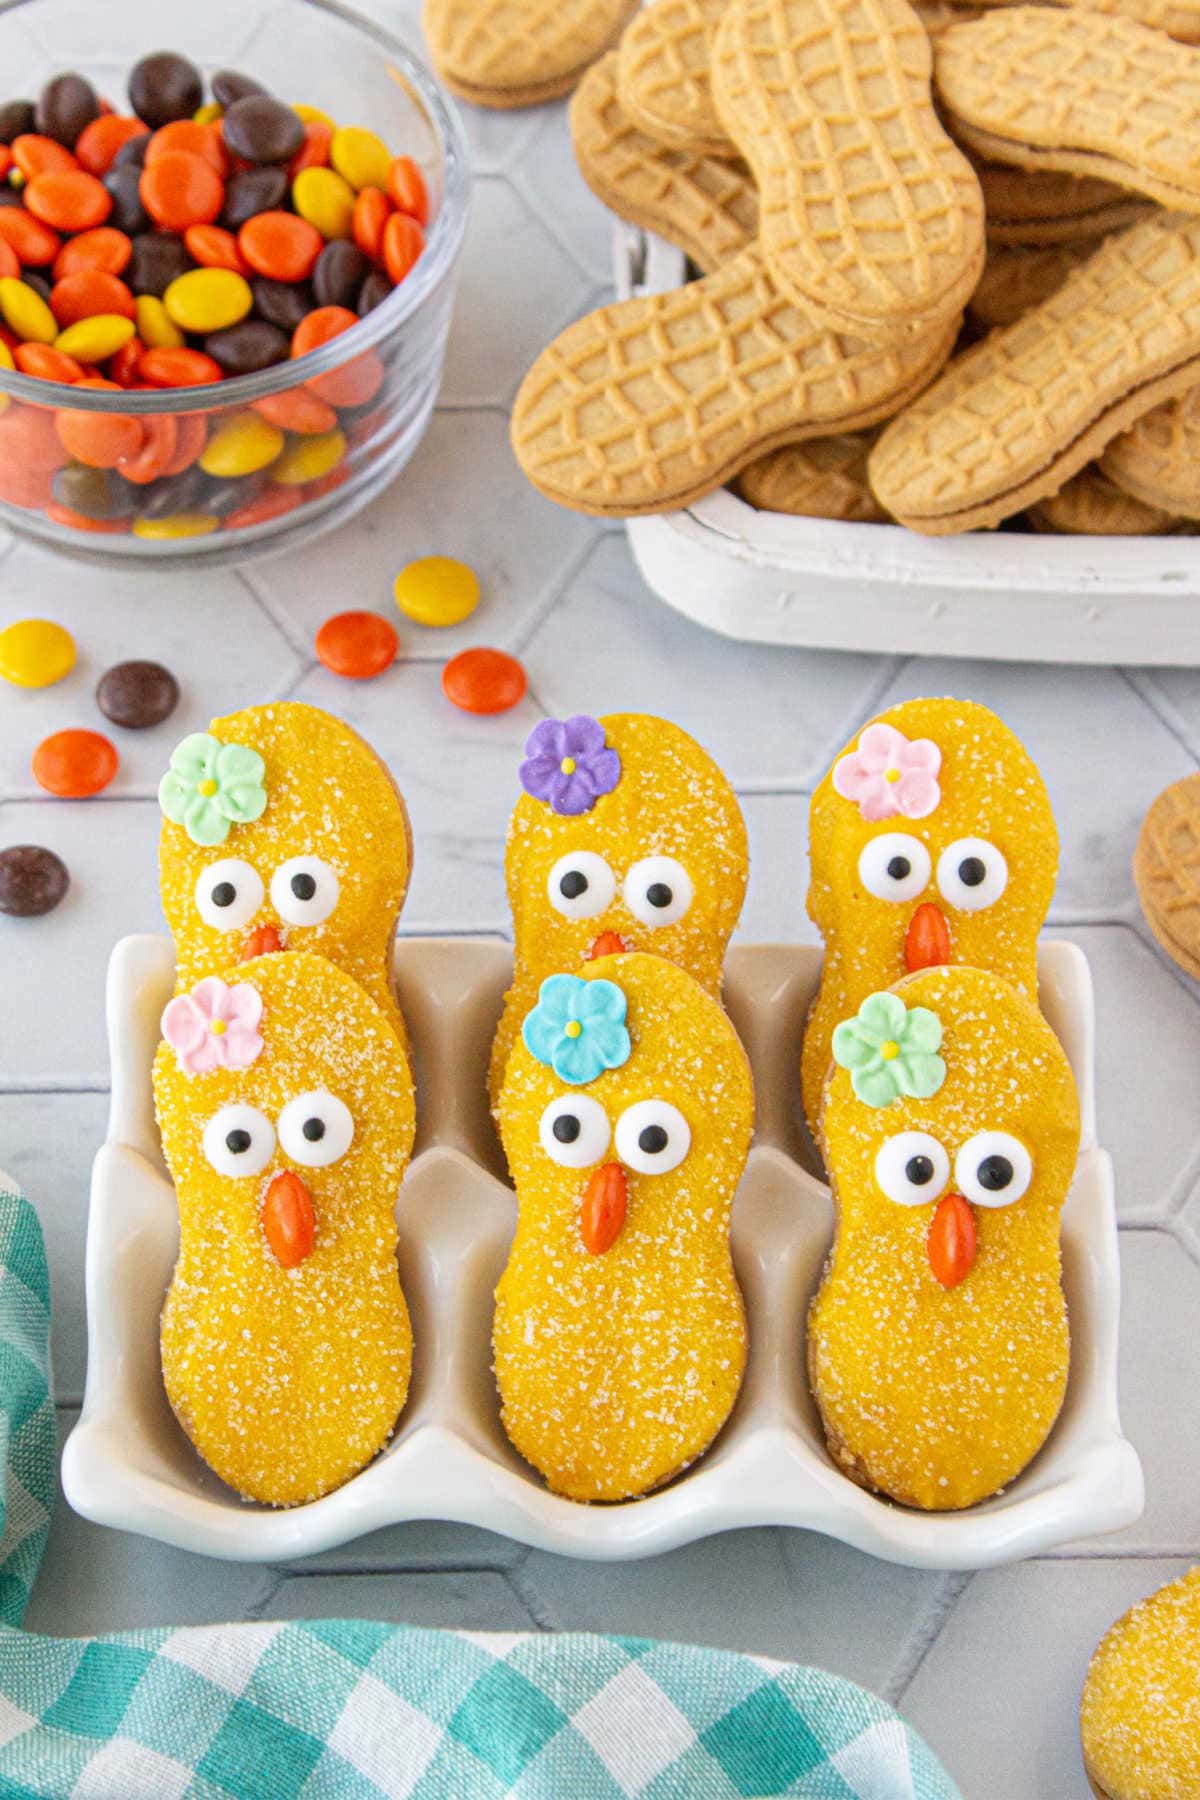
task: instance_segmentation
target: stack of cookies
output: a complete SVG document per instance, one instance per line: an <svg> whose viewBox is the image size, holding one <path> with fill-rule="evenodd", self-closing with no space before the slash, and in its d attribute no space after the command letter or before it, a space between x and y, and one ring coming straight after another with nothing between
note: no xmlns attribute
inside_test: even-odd
<svg viewBox="0 0 1200 1800"><path fill-rule="evenodd" d="M607 305L563 331L539 356L514 402L511 431L518 462L542 493L578 511L614 517L675 510L729 481L758 508L865 522L894 520L934 536L1022 518L1035 531L1136 535L1188 530L1199 516L1200 287L1200 3L1126 0L1109 7L958 4L951 0L765 0L652 0L578 84L570 114L577 161L589 185L616 214L681 246L697 273L684 288Z"/></svg>

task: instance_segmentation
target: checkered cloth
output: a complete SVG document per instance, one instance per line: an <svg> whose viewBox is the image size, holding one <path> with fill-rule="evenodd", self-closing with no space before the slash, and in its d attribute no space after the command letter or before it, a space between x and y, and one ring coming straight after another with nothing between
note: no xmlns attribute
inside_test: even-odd
<svg viewBox="0 0 1200 1800"><path fill-rule="evenodd" d="M379 1795L438 1800L722 1800L726 1796L809 1796L813 1800L961 1800L922 1740L885 1704L836 1676L747 1656L636 1640L578 1635L488 1635L407 1628L354 1620L149 1630L85 1639L38 1638L17 1629L45 1545L54 1490L54 1415L49 1386L49 1287L40 1227L28 1203L0 1176L0 1404L5 1506L0 1558L0 1796L97 1800L378 1800Z"/></svg>

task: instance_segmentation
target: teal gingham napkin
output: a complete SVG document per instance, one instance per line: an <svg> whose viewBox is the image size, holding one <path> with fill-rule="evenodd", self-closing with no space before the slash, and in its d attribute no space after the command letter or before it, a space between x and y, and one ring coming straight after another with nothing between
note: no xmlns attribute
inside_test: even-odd
<svg viewBox="0 0 1200 1800"><path fill-rule="evenodd" d="M812 1800L962 1800L924 1742L883 1702L835 1675L749 1656L638 1640L571 1634L490 1635L391 1626L356 1620L144 1630L85 1639L36 1637L18 1628L45 1546L54 1496L55 1424L49 1381L49 1285L40 1225L29 1203L0 1175L0 1454L4 1488L0 1550L0 1795L59 1800L366 1800L402 1796L410 1800L721 1800L734 1796L805 1796Z"/></svg>

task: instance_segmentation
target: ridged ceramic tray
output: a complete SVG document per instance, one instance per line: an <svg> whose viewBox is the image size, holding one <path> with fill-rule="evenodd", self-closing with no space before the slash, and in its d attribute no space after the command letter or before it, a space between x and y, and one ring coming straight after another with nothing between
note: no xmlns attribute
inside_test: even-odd
<svg viewBox="0 0 1200 1800"><path fill-rule="evenodd" d="M719 489L683 510L628 520L630 547L648 585L670 605L705 626L732 638L859 651L1079 663L1200 665L1200 536L1086 537L999 531L930 538L893 525L849 523L758 512L727 489ZM662 291L681 285L687 273L682 252L651 235L618 220L613 238L617 297Z"/></svg>
<svg viewBox="0 0 1200 1800"><path fill-rule="evenodd" d="M95 1160L87 1243L88 1372L82 1415L64 1450L63 1484L69 1502L89 1519L220 1557L255 1561L299 1558L400 1520L461 1520L561 1554L604 1559L638 1558L729 1528L770 1524L812 1528L891 1561L932 1568L984 1568L1123 1525L1138 1517L1144 1499L1139 1458L1121 1434L1115 1397L1119 1276L1110 1160L1095 1142L1091 976L1081 951L1066 943L1046 944L1040 962L1043 1007L1069 1054L1081 1091L1083 1130L1079 1167L1063 1217L1063 1261L1073 1343L1066 1403L1046 1448L1006 1493L964 1514L928 1515L884 1503L844 1478L829 1459L805 1379L805 1314L831 1238L832 1208L799 1121L798 1068L802 1026L819 975L820 953L808 947L746 946L730 952L725 999L754 1065L759 1127L733 1214L733 1252L749 1315L751 1357L734 1414L710 1451L671 1485L640 1502L588 1507L552 1495L506 1441L489 1361L492 1297L514 1227L515 1199L505 1182L483 1088L487 1056L512 962L504 945L484 940L399 939L395 954L400 993L417 1060L417 1146L397 1202L402 1280L412 1313L415 1347L412 1391L392 1442L367 1469L334 1493L304 1507L280 1512L244 1504L202 1464L169 1410L159 1366L158 1319L179 1245L175 1196L163 1164L153 1111L150 1070L174 970L170 940L144 936L122 940L112 956L107 992L113 1090L108 1138Z"/></svg>

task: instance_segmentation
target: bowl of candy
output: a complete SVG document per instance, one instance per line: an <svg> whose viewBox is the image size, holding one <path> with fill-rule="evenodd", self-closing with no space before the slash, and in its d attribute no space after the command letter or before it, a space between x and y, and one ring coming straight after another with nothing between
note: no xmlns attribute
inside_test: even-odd
<svg viewBox="0 0 1200 1800"><path fill-rule="evenodd" d="M179 48L160 49L161 23L150 1L10 0L0 14L0 522L57 549L87 559L135 566L233 562L293 545L344 520L382 489L411 457L428 424L440 381L469 197L468 149L454 110L424 67L384 29L329 0L216 0L181 15Z"/></svg>

